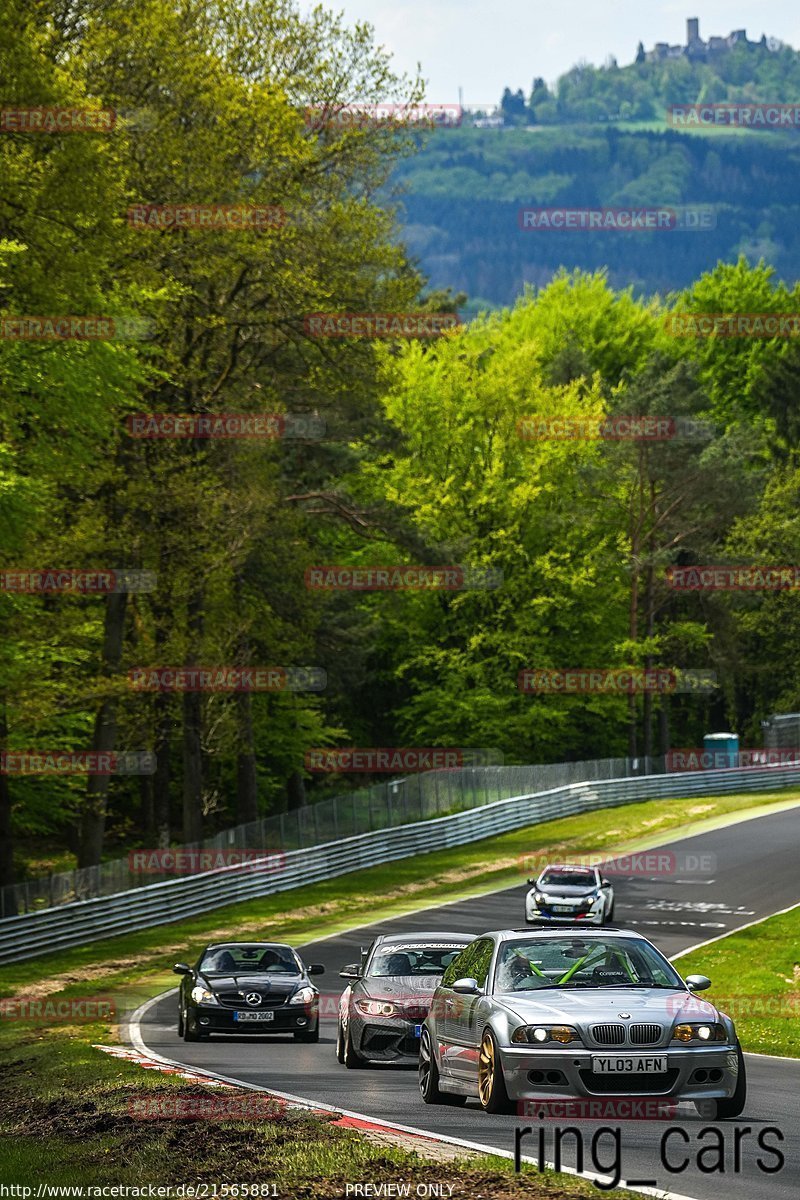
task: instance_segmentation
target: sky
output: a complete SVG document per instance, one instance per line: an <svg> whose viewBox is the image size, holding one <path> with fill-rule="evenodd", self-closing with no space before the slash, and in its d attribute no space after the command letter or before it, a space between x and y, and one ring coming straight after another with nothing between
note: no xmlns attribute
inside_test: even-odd
<svg viewBox="0 0 800 1200"><path fill-rule="evenodd" d="M734 29L746 29L750 40L758 40L763 32L800 49L800 8L795 0L769 0L764 4L734 0L612 0L323 0L324 7L343 12L348 22L367 21L375 28L375 40L391 52L396 71L415 74L418 62L428 83L426 97L431 103L458 102L461 85L464 104L497 104L505 86L529 92L533 78L541 75L549 84L581 59L598 66L613 54L621 66L633 61L639 39L648 50L656 42L685 43L686 17L699 17L701 37L724 36ZM300 0L304 12L312 6L311 0Z"/></svg>

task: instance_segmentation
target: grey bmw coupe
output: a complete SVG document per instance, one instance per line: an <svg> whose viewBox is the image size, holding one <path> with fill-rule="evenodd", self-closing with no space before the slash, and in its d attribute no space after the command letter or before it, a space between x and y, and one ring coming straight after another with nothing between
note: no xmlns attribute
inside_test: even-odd
<svg viewBox="0 0 800 1200"><path fill-rule="evenodd" d="M445 970L422 1030L419 1061L419 1086L424 1102L459 1104L474 1096L487 1112L514 1111L519 1101L552 1097L654 1096L694 1102L703 1118L734 1118L743 1111L746 1095L745 1061L731 1018L693 994L711 985L704 975L681 978L669 961L642 935L626 931L582 928L573 932L551 929L538 932L511 930L487 933L470 944Z"/></svg>

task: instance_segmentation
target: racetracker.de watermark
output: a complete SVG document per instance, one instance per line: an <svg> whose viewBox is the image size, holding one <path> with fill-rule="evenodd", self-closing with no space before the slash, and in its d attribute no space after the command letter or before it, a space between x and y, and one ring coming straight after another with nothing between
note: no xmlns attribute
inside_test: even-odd
<svg viewBox="0 0 800 1200"><path fill-rule="evenodd" d="M665 578L668 588L677 591L771 591L794 590L800 588L800 566L761 566L699 565L683 567L672 566L666 569Z"/></svg>
<svg viewBox="0 0 800 1200"><path fill-rule="evenodd" d="M117 1011L112 995L104 995L85 997L27 997L23 995L14 998L0 999L0 1022L7 1020L31 1021L45 1023L55 1022L69 1024L94 1022L114 1019Z"/></svg>
<svg viewBox="0 0 800 1200"><path fill-rule="evenodd" d="M272 849L237 849L151 848L129 851L128 866L131 873L188 875L232 868L254 871L258 873L281 870L285 867L286 857L283 852Z"/></svg>
<svg viewBox="0 0 800 1200"><path fill-rule="evenodd" d="M678 128L719 127L736 127L754 129L788 129L800 127L800 105L784 103L748 103L727 101L711 103L673 104L667 107L666 115L667 125Z"/></svg>
<svg viewBox="0 0 800 1200"><path fill-rule="evenodd" d="M689 206L673 207L655 206L624 208L555 208L523 207L518 210L518 225L521 231L532 232L706 232L716 228L716 212L708 206Z"/></svg>
<svg viewBox="0 0 800 1200"><path fill-rule="evenodd" d="M367 129L383 126L445 128L460 127L463 117L461 105L448 103L435 104L429 102L416 104L355 102L347 104L318 107L307 107L304 111L306 129L319 130L324 128Z"/></svg>
<svg viewBox="0 0 800 1200"><path fill-rule="evenodd" d="M128 671L128 681L133 690L151 692L201 692L206 693L323 691L327 685L327 673L323 668L314 666L285 668L280 666L260 667L218 666L173 666L169 667L134 667Z"/></svg>
<svg viewBox="0 0 800 1200"><path fill-rule="evenodd" d="M659 850L634 852L610 858L599 853L570 857L567 866L587 870L597 869L603 877L607 876L652 878L656 877L671 878L679 876L692 876L711 877L717 869L717 859L715 854L707 852L678 852ZM519 863L521 873L528 878L538 878L541 873L553 865L553 855L539 854L521 856Z"/></svg>
<svg viewBox="0 0 800 1200"><path fill-rule="evenodd" d="M763 995L731 993L716 995L707 1000L695 995L688 997L681 993L667 997L666 1009L669 1015L697 1019L713 1019L715 1009L731 1017L734 1021L746 1018L760 1020L772 1018L783 1019L797 1019L800 1015L800 991L783 995Z"/></svg>
<svg viewBox="0 0 800 1200"><path fill-rule="evenodd" d="M104 133L111 132L115 128L117 115L113 109L55 106L0 107L0 133L74 133L79 132Z"/></svg>
<svg viewBox="0 0 800 1200"><path fill-rule="evenodd" d="M281 1119L285 1114L288 1105L280 1098L252 1093L183 1094L177 1089L172 1095L162 1094L129 1098L127 1107L128 1115L137 1120L167 1120L250 1121L255 1122Z"/></svg>
<svg viewBox="0 0 800 1200"><path fill-rule="evenodd" d="M134 229L149 231L173 231L178 230L207 231L211 230L256 231L279 228L286 224L287 213L281 206L264 206L244 204L173 204L142 204L129 207L127 211L127 224Z"/></svg>
<svg viewBox="0 0 800 1200"><path fill-rule="evenodd" d="M664 330L672 336L703 338L713 337L724 338L746 337L757 338L792 338L800 335L800 314L786 313L708 313L678 312L664 316Z"/></svg>
<svg viewBox="0 0 800 1200"><path fill-rule="evenodd" d="M156 586L155 572L131 570L105 570L93 571L69 569L41 569L37 570L19 569L0 571L0 592L31 594L105 594L127 592L152 592Z"/></svg>
<svg viewBox="0 0 800 1200"><path fill-rule="evenodd" d="M528 1118L533 1117L544 1120L675 1120L678 1114L678 1104L664 1099L620 1096L599 1099L579 1098L570 1099L536 1098L525 1099L517 1102L517 1115Z"/></svg>
<svg viewBox="0 0 800 1200"><path fill-rule="evenodd" d="M518 435L522 440L534 441L555 440L588 440L654 442L677 440L707 439L713 435L708 423L688 418L653 415L618 415L592 419L576 416L563 415L557 416L529 415L519 419L516 426Z"/></svg>
<svg viewBox="0 0 800 1200"><path fill-rule="evenodd" d="M317 747L307 749L304 756L304 765L307 770L316 773L344 772L371 773L407 773L438 770L451 770L466 767L493 765L502 765L502 754L495 749L468 747L440 747L430 748L408 747Z"/></svg>
<svg viewBox="0 0 800 1200"><path fill-rule="evenodd" d="M410 565L370 566L321 565L308 567L305 572L305 586L311 590L366 591L489 590L501 586L503 579L502 572L495 568L472 567L463 565L433 566Z"/></svg>
<svg viewBox="0 0 800 1200"><path fill-rule="evenodd" d="M726 769L756 769L762 767L793 767L800 766L800 748L760 748L740 749L736 751L710 750L703 747L671 749L665 756L665 770L669 772Z"/></svg>
<svg viewBox="0 0 800 1200"><path fill-rule="evenodd" d="M634 695L648 693L712 693L717 686L715 672L707 671L653 669L649 670L576 668L572 669L549 669L522 669L518 676L518 688L521 692L540 694L581 694L585 693Z"/></svg>
<svg viewBox="0 0 800 1200"><path fill-rule="evenodd" d="M416 313L412 312L372 313L330 313L319 312L304 315L303 328L307 336L315 338L426 338L437 337L459 327L461 323L459 315L451 313Z"/></svg>
<svg viewBox="0 0 800 1200"><path fill-rule="evenodd" d="M152 775L156 768L155 754L149 751L112 752L108 751L71 751L60 749L52 750L0 751L0 775Z"/></svg>
<svg viewBox="0 0 800 1200"><path fill-rule="evenodd" d="M295 413L231 413L197 414L137 413L126 417L126 430L131 437L141 439L183 439L320 440L325 436L326 426L323 419L313 414Z"/></svg>
<svg viewBox="0 0 800 1200"><path fill-rule="evenodd" d="M0 317L0 339L8 341L25 341L29 340L50 341L138 341L150 339L156 331L155 323L148 318L101 315L29 315L7 314Z"/></svg>

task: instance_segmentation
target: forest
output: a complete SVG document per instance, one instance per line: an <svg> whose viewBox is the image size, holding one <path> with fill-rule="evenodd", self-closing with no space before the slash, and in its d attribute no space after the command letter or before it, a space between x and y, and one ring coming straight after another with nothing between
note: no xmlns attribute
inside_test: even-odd
<svg viewBox="0 0 800 1200"><path fill-rule="evenodd" d="M731 139L724 150L678 135L588 137L568 147L551 132L538 133L537 184L520 174L500 201L469 191L489 169L489 144L467 129L421 136L396 125L308 129L302 113L356 96L414 102L420 82L396 77L364 28L350 29L321 9L303 17L288 0L193 0L173 9L152 0L11 1L0 44L7 107L114 113L106 127L33 134L7 128L0 139L0 610L0 883L120 855L132 847L195 841L226 826L309 804L354 786L364 775L314 770L316 753L350 747L497 747L507 763L554 762L695 747L709 729L733 728L757 746L764 717L799 706L797 589L676 590L670 570L697 564L788 566L800 562L800 349L790 336L675 336L670 314L798 313L791 230L753 223L757 195L764 212L793 212L791 188L776 172L776 140ZM653 198L645 174L665 202L709 199L723 188L733 208L724 243L686 233L685 282L657 297L647 281L675 266L674 241L637 236L638 273L611 259L599 235L584 266L542 259L527 287L519 269L508 274L509 307L457 321L469 303L500 288L505 211L520 203ZM519 688L520 672L570 669L701 672L716 683L700 693L542 694ZM470 257L485 269L467 298L454 253L441 254L429 279L416 260L421 225L386 199L412 164ZM152 772L34 774L17 768L27 754L145 755ZM308 317L321 314L417 314L416 334L324 336ZM542 421L601 429L631 420L669 430L669 436L541 436ZM142 228L139 205L173 214ZM177 219L194 205L211 214L206 225ZM508 150L531 136L518 129L501 135Z"/></svg>

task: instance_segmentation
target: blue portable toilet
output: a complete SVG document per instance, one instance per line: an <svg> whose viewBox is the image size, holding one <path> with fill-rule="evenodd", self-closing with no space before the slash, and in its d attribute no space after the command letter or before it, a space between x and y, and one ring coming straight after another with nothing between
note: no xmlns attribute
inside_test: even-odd
<svg viewBox="0 0 800 1200"><path fill-rule="evenodd" d="M734 733L716 733L704 735L704 769L716 769L736 767L739 765L739 736Z"/></svg>

